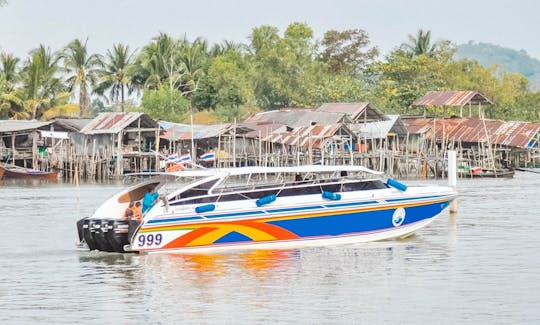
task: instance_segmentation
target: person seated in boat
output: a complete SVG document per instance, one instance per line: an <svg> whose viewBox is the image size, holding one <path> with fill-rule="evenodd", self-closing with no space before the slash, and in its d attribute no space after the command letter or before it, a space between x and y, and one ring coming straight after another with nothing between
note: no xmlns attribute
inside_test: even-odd
<svg viewBox="0 0 540 325"><path fill-rule="evenodd" d="M142 222L142 206L141 202L137 201L132 209L133 213L132 219L139 221L137 222Z"/></svg>
<svg viewBox="0 0 540 325"><path fill-rule="evenodd" d="M124 220L128 220L132 218L134 214L134 210L135 204L132 200L129 204L128 208L125 211L124 216Z"/></svg>
<svg viewBox="0 0 540 325"><path fill-rule="evenodd" d="M142 214L146 213L157 201L159 194L154 190L150 190L152 191L147 191L144 195L142 202Z"/></svg>

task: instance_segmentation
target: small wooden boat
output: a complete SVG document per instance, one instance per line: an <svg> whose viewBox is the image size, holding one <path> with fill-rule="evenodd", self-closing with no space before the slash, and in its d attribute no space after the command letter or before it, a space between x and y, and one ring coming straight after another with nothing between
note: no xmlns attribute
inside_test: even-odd
<svg viewBox="0 0 540 325"><path fill-rule="evenodd" d="M510 178L514 177L515 171L512 169L501 168L503 169L485 169L480 172L470 175L474 178L480 177L481 178Z"/></svg>
<svg viewBox="0 0 540 325"><path fill-rule="evenodd" d="M470 168L466 166L458 166L458 173L460 177L479 178L512 178L515 173L515 169L503 168L491 169L483 168L479 166L472 167Z"/></svg>
<svg viewBox="0 0 540 325"><path fill-rule="evenodd" d="M58 176L58 172L56 171L47 172L21 167L13 165L9 165L3 164L5 165L0 165L0 177L8 178L27 179L35 179L52 180L56 180Z"/></svg>

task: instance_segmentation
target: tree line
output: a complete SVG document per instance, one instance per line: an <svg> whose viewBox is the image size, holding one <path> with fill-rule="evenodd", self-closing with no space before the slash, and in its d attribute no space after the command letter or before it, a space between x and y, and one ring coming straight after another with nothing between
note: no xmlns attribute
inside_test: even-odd
<svg viewBox="0 0 540 325"><path fill-rule="evenodd" d="M328 30L321 40L315 39L312 29L306 23L291 23L282 34L276 27L265 25L253 28L246 44L227 41L217 44L210 44L202 37L191 41L186 38L176 39L164 33L159 34L139 50L122 43L114 44L105 54L89 53L87 40L75 39L60 50L55 51L41 44L22 59L0 50L0 118L27 119L49 119L59 116L90 117L101 111L143 111L155 118L181 122L189 121L189 116L196 113L202 122L230 121L234 119L243 119L253 112L289 107L316 107L325 102L369 102L386 113L415 114L421 113L412 103L430 90L477 90L496 103L487 111L487 117L517 120L540 120L540 92L531 90L528 80L522 74L508 73L495 66L485 68L475 61L468 59L455 59L456 46L449 40L433 42L430 31L420 30L381 58L376 47L371 46L368 33L362 29ZM430 114L449 116L458 113L452 109L428 108Z"/></svg>

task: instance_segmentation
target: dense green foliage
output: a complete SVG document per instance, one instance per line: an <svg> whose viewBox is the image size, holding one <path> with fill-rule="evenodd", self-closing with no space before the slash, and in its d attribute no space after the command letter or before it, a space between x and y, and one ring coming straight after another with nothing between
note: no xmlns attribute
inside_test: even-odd
<svg viewBox="0 0 540 325"><path fill-rule="evenodd" d="M540 92L531 90L528 73L537 71L535 65L525 66L520 63L513 74L493 65L486 67L474 60L455 56L457 47L449 41L432 42L430 31L421 30L411 35L383 58L378 58L378 48L371 47L367 32L360 29L326 31L322 40L315 39L311 28L306 23L292 23L281 33L276 27L264 25L252 29L247 45L225 41L221 44L209 45L202 37L191 41L186 38L176 39L164 33L158 35L138 51L132 51L127 45L115 44L104 55L89 53L86 42L74 40L57 53L42 45L30 53L28 58L20 59L6 53L0 53L0 118L51 118L58 115L70 115L77 111L80 116L90 115L104 111L145 111L155 118L177 121L189 121L189 115L199 112L208 120L218 118L223 121L241 120L254 111L293 107L316 107L325 102L350 102L367 101L387 113L423 114L423 109L414 108L410 104L430 90L477 90L496 103L486 113L488 117L521 120L538 120L540 116ZM428 108L428 113L447 116L457 114L457 108ZM505 56L508 62L522 58L509 52Z"/></svg>

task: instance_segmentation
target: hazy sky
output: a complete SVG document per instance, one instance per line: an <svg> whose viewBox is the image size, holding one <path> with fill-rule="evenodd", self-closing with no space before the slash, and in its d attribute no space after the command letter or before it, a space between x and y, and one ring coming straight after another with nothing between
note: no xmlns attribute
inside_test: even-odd
<svg viewBox="0 0 540 325"><path fill-rule="evenodd" d="M540 59L540 0L488 1L461 0L447 1L425 0L382 1L346 0L269 0L265 1L249 0L198 0L184 1L162 0L7 0L7 4L0 8L0 49L21 56L42 43L58 50L74 38L88 39L88 45L92 51L103 53L116 42L128 43L133 48L141 48L160 32L165 32L174 37L186 36L191 40L201 35L212 43L228 40L247 43L247 38L253 28L262 25L271 25L279 28L281 33L290 22L305 22L314 30L316 38L320 39L325 31L332 29L341 30L357 28L366 30L369 34L372 44L378 46L383 54L406 40L408 34L415 34L419 28L431 30L433 40L448 39L459 44L470 40L493 43L518 50L524 49L532 56Z"/></svg>

